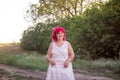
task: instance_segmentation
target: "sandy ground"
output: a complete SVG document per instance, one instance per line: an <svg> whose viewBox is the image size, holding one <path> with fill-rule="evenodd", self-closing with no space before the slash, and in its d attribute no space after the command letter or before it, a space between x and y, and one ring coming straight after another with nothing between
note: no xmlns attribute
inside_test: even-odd
<svg viewBox="0 0 120 80"><path fill-rule="evenodd" d="M2 64L0 64L0 69L6 70L4 71L11 73L9 74L14 74L25 77L21 79L14 79L16 78L13 79L13 76L7 75L9 76L7 76L0 74L0 80L41 80L45 80L46 74L46 72L44 72L37 70L32 70L20 69L13 66L6 65ZM75 80L113 80L113 79L105 77L97 76L85 75L87 74L84 74L88 72L84 70L74 70Z"/></svg>

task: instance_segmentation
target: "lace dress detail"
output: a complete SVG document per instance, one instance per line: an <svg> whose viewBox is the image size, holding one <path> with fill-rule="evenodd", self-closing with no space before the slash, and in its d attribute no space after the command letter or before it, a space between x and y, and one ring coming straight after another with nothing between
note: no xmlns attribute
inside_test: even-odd
<svg viewBox="0 0 120 80"><path fill-rule="evenodd" d="M68 42L66 40L63 45L59 47L57 46L55 42L51 43L53 44L52 47L52 55L51 59L55 61L56 65L52 66L51 65L50 63L48 68L46 80L75 80L74 77L72 65L71 62L67 68L64 68L64 63L68 58L69 57L68 50L68 44L67 46Z"/></svg>

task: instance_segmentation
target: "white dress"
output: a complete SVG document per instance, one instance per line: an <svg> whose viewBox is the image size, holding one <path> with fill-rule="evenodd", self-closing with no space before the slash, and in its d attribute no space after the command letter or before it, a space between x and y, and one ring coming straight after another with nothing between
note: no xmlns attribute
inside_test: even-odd
<svg viewBox="0 0 120 80"><path fill-rule="evenodd" d="M75 80L73 72L72 64L70 63L68 67L66 68L64 68L64 63L68 58L69 57L68 50L68 43L66 40L63 45L59 47L57 46L55 42L51 43L53 44L52 49L52 55L51 59L55 61L56 65L52 66L51 65L50 63L49 66L48 68L46 80Z"/></svg>

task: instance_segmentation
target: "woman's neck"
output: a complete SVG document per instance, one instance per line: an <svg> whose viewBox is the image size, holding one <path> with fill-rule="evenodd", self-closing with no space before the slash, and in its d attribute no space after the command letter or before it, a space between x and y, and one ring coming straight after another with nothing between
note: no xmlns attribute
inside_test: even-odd
<svg viewBox="0 0 120 80"><path fill-rule="evenodd" d="M56 40L56 44L59 48L60 47L64 44L64 40L58 40L57 42Z"/></svg>
<svg viewBox="0 0 120 80"><path fill-rule="evenodd" d="M61 43L65 42L63 41L65 40L59 40L56 42Z"/></svg>

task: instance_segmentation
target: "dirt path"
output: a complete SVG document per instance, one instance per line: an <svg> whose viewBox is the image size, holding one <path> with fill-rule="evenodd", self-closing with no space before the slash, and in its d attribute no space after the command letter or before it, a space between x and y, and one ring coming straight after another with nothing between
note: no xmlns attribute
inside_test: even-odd
<svg viewBox="0 0 120 80"><path fill-rule="evenodd" d="M2 69L10 73L11 74L15 74L27 77L26 79L21 79L24 80L44 80L46 75L46 72L44 72L37 70L26 70L17 68L13 66L6 65L2 64L0 64L0 69ZM94 76L84 74L88 72L87 71L79 70L74 70L74 72L76 80L114 80L106 77ZM0 80L13 80L13 79L8 79L4 76L0 76ZM14 80L17 80L15 78ZM20 78L19 80L21 80ZM28 78L30 79L27 79Z"/></svg>

